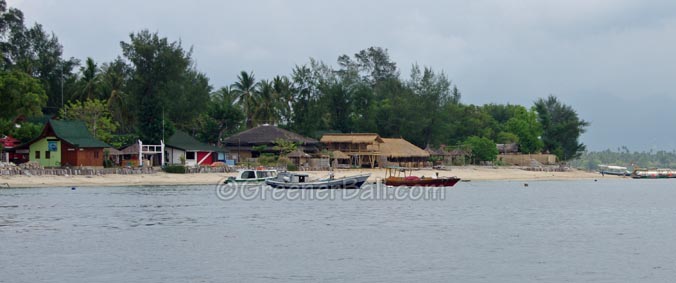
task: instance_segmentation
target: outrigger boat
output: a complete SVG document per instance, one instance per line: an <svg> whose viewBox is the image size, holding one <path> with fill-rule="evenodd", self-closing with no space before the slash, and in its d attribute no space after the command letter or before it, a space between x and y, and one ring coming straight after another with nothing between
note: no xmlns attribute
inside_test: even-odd
<svg viewBox="0 0 676 283"><path fill-rule="evenodd" d="M366 181L371 174L363 174L338 178L334 178L332 174L328 178L316 180L309 180L309 174L301 173L280 172L276 178L266 180L265 183L273 188L290 189L359 189Z"/></svg>
<svg viewBox="0 0 676 283"><path fill-rule="evenodd" d="M260 183L264 182L269 179L274 178L278 175L277 170L269 170L262 168L255 169L247 169L239 170L236 177L228 177L225 183Z"/></svg>
<svg viewBox="0 0 676 283"><path fill-rule="evenodd" d="M599 172L603 175L625 176L629 176L633 173L627 169L627 167L620 166L606 165L599 165Z"/></svg>
<svg viewBox="0 0 676 283"><path fill-rule="evenodd" d="M418 170L413 168L393 167L387 167L387 177L384 181L384 184L388 186L422 186L445 187L452 187L461 179L456 177L439 177L438 173L433 177L428 177L424 176L420 177L412 175L412 170Z"/></svg>
<svg viewBox="0 0 676 283"><path fill-rule="evenodd" d="M669 178L676 178L676 171L671 169L646 169L636 168L631 175L632 178L637 179L648 179Z"/></svg>

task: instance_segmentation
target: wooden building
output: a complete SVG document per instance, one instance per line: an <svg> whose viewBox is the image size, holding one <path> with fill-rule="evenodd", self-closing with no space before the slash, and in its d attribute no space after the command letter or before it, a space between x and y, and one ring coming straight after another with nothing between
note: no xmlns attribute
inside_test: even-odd
<svg viewBox="0 0 676 283"><path fill-rule="evenodd" d="M224 140L224 146L235 160L242 162L250 158L257 158L263 153L279 154L279 150L276 146L276 141L281 140L296 143L301 151L312 154L319 151L319 142L314 139L302 136L298 134L270 125L265 124L254 128L249 129L231 136Z"/></svg>
<svg viewBox="0 0 676 283"><path fill-rule="evenodd" d="M324 134L320 140L325 146L328 151L340 151L350 157L350 164L361 167L369 167L374 168L380 154L380 146L383 142L383 140L378 134L372 133L352 133L348 134Z"/></svg>
<svg viewBox="0 0 676 283"><path fill-rule="evenodd" d="M29 160L40 164L45 167L78 166L91 166L96 167L103 166L103 149L111 146L97 139L90 133L83 121L55 120L49 120L46 124L41 133L37 138L21 146L29 148Z"/></svg>
<svg viewBox="0 0 676 283"><path fill-rule="evenodd" d="M392 165L406 167L423 167L429 161L430 153L420 148L401 138L382 138L383 142L380 146L380 150L381 154L379 160L380 167L383 167Z"/></svg>

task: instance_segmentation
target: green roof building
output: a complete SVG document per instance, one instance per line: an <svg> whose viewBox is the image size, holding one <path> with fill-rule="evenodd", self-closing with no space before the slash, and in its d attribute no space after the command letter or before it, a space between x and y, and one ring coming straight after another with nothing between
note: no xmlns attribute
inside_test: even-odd
<svg viewBox="0 0 676 283"><path fill-rule="evenodd" d="M55 120L48 120L39 137L22 146L29 147L29 161L36 162L45 167L78 166L92 166L96 167L103 166L103 149L111 146L95 138L89 131L83 121Z"/></svg>
<svg viewBox="0 0 676 283"><path fill-rule="evenodd" d="M185 158L185 165L191 166L200 165L210 165L214 162L219 161L224 161L225 157L224 155L225 149L220 148L200 142L185 132L177 130L170 138L166 140L165 144L166 158L170 164L182 164L181 157Z"/></svg>

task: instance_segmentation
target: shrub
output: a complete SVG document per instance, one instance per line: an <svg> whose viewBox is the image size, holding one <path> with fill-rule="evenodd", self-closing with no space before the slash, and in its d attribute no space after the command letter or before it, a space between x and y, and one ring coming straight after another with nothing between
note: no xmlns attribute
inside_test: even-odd
<svg viewBox="0 0 676 283"><path fill-rule="evenodd" d="M175 173L182 174L186 173L186 169L185 166L179 165L168 165L162 168L167 173Z"/></svg>
<svg viewBox="0 0 676 283"><path fill-rule="evenodd" d="M294 164L287 164L286 169L287 167L287 171L297 171L298 169L298 167Z"/></svg>

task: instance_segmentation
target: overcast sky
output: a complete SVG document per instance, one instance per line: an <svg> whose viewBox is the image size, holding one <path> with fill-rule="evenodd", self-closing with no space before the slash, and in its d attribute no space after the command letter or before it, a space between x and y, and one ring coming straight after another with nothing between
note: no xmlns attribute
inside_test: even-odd
<svg viewBox="0 0 676 283"><path fill-rule="evenodd" d="M37 22L58 36L66 57L93 58L99 63L109 61L121 54L119 41L128 41L129 33L146 29L195 48L193 56L199 70L207 74L215 88L231 84L241 70L254 71L258 79L290 74L293 65L306 63L310 57L335 65L336 58L342 54L353 54L372 45L386 48L405 77L415 62L439 71L443 70L462 92L464 104L509 103L530 106L538 98L553 94L576 109L582 118L593 123L581 140L592 150L613 149L626 144L632 150L676 150L676 1L627 0L495 1L471 0L461 1L224 1L54 0L8 0L8 5L22 10L29 24Z"/></svg>

